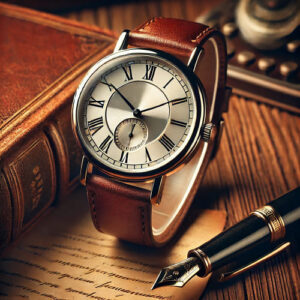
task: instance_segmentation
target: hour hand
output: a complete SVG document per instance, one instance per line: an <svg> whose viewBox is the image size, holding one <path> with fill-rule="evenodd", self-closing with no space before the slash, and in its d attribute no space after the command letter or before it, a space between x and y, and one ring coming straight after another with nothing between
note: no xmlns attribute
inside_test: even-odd
<svg viewBox="0 0 300 300"><path fill-rule="evenodd" d="M106 81L99 81L103 84L113 88L120 96L126 103L130 108L133 112L135 109L135 108L125 96L116 88L113 84L105 82Z"/></svg>

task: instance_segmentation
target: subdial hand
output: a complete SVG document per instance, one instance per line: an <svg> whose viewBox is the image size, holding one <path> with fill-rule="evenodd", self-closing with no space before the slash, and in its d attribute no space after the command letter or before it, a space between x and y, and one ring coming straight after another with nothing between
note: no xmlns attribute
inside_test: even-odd
<svg viewBox="0 0 300 300"><path fill-rule="evenodd" d="M133 136L133 132L136 125L137 124L133 124L131 130L131 132L129 134L129 138L128 147L130 147L130 143Z"/></svg>
<svg viewBox="0 0 300 300"><path fill-rule="evenodd" d="M134 118L128 118L119 123L115 130L114 134L114 138L116 145L120 150L125 151L135 151L141 148L146 142L148 138L148 129L146 123L142 119Z"/></svg>
<svg viewBox="0 0 300 300"><path fill-rule="evenodd" d="M167 104L170 103L176 102L179 101L184 100L187 98L185 97L181 98L179 98L168 101L152 107L141 110L139 110L140 115L144 112L152 110Z"/></svg>
<svg viewBox="0 0 300 300"><path fill-rule="evenodd" d="M136 110L135 109L135 108L123 94L116 88L113 84L102 81L99 81L103 84L111 87L119 94L121 98L125 101L132 111Z"/></svg>

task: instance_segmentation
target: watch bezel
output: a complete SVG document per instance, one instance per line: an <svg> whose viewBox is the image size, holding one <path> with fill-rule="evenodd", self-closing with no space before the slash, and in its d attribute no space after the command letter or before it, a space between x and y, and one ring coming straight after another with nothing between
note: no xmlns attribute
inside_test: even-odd
<svg viewBox="0 0 300 300"><path fill-rule="evenodd" d="M160 176L167 175L172 172L191 157L200 141L201 128L204 123L206 114L206 96L205 91L200 81L191 69L190 69L182 62L171 54L155 49L129 48L131 49L120 50L105 57L92 66L79 85L75 93L72 108L72 125L74 134L78 144L82 147L84 154L93 165L102 173L117 180L128 181L143 181L152 179ZM92 152L86 144L78 120L79 106L82 92L92 75L100 68L110 61L127 56L135 56L140 55L156 57L163 60L179 69L188 80L192 89L196 104L196 119L194 128L190 138L182 151L167 164L156 169L138 173L134 173L134 170L130 170L131 173L114 169L102 163Z"/></svg>

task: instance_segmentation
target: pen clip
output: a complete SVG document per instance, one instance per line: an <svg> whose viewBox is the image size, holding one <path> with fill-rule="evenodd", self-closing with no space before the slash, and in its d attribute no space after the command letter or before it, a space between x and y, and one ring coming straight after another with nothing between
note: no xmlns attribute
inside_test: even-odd
<svg viewBox="0 0 300 300"><path fill-rule="evenodd" d="M290 246L290 242L287 242L280 245L273 250L269 253L248 264L229 272L221 273L219 278L218 279L219 282L223 282L228 280L246 271L251 269L261 263L276 255L280 252L284 250L288 247Z"/></svg>

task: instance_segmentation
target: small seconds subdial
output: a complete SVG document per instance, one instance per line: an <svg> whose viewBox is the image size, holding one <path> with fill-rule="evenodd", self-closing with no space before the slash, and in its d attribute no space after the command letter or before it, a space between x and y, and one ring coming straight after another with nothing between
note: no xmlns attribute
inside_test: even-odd
<svg viewBox="0 0 300 300"><path fill-rule="evenodd" d="M145 122L140 119L134 118L128 118L119 123L115 130L114 135L114 139L117 146L120 150L125 151L135 151L139 149L147 142L148 136L148 130Z"/></svg>

